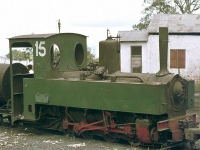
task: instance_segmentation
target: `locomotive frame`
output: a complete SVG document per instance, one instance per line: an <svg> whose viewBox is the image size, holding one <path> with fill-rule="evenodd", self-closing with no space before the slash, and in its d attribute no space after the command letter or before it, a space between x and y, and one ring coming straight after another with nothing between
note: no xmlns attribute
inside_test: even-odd
<svg viewBox="0 0 200 150"><path fill-rule="evenodd" d="M29 35L17 36L9 39L10 51L10 55L12 59L12 47L32 47L34 56L34 75L30 74L26 71L15 71L17 67L10 65L9 69L10 73L10 81L11 97L5 100L6 109L0 109L1 119L2 121L2 115L7 114L12 124L20 122L43 128L73 132L86 138L91 138L95 135L104 137L106 141L116 142L120 139L126 140L133 145L154 145L167 148L175 145L187 140L193 143L199 138L199 130L197 127L196 114L186 115L186 110L194 107L194 81L187 80L178 75L171 74L167 68L168 29L162 26L159 30L160 69L157 74L141 73L125 73L119 72L120 67L119 48L119 40L114 40L113 37L109 37L104 41L99 42L100 61L98 65L94 63L87 66L86 55L87 51L86 36L78 34L72 33ZM11 58L9 63L13 64Z"/></svg>

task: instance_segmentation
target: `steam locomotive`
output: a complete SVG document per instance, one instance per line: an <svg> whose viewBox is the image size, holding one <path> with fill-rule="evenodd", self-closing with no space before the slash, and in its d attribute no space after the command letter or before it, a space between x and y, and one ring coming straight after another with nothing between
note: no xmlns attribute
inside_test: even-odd
<svg viewBox="0 0 200 150"><path fill-rule="evenodd" d="M119 38L107 37L107 39L99 42L99 63L93 63L87 64L87 51L86 36L79 34L71 33L49 34L36 34L16 36L9 39L10 53L12 59L12 48L33 47L34 74L29 74L25 66L18 63L13 64L11 59L10 65L0 64L1 71L0 80L1 85L0 92L0 100L1 104L0 115L0 123L2 123L5 116L10 120L11 124L22 123L31 125L42 128L58 130L65 132L72 132L85 138L91 138L96 135L102 137L107 141L116 142L120 139L124 139L133 145L152 145L164 148L173 146L187 140L193 144L199 137L199 130L197 127L196 114L186 115L186 110L194 108L194 81L184 79L180 75L170 73L167 68L168 32L168 28L164 27L159 27L160 70L156 74L144 73L126 73L120 72L120 54Z"/></svg>

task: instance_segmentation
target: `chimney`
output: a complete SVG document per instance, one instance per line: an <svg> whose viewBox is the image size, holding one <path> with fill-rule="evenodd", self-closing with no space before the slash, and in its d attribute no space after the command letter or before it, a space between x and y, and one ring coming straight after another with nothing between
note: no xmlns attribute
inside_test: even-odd
<svg viewBox="0 0 200 150"><path fill-rule="evenodd" d="M160 77L161 76L163 76L170 73L167 68L168 54L168 27L159 27L159 48L160 64L160 70L155 74Z"/></svg>

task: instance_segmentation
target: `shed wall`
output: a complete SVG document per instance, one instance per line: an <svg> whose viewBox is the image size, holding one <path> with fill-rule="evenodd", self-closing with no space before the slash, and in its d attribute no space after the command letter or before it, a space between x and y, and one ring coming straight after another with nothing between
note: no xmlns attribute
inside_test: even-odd
<svg viewBox="0 0 200 150"><path fill-rule="evenodd" d="M178 73L178 69L170 68L170 49L185 49L185 67L184 69L180 69L180 74L184 77L191 79L199 80L200 76L200 45L199 40L200 42L200 36L194 35L169 35L168 52L168 68L171 73L175 73L176 74ZM159 60L159 39L158 35L149 35L148 37L148 41L146 42L121 42L121 71L124 72L131 72L131 46L142 46L142 73L157 73L160 67Z"/></svg>
<svg viewBox="0 0 200 150"><path fill-rule="evenodd" d="M141 46L142 48L142 72L146 72L146 68L147 70L145 60L147 56L146 57L147 43L145 42L124 42L122 43L121 44L120 54L121 68L121 72L131 72L131 46Z"/></svg>

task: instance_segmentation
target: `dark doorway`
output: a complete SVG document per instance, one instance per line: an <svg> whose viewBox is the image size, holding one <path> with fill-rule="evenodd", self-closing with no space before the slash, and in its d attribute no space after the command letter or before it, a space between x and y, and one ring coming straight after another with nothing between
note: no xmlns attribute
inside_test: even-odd
<svg viewBox="0 0 200 150"><path fill-rule="evenodd" d="M131 49L131 69L133 73L142 73L142 47L140 46L132 46Z"/></svg>

